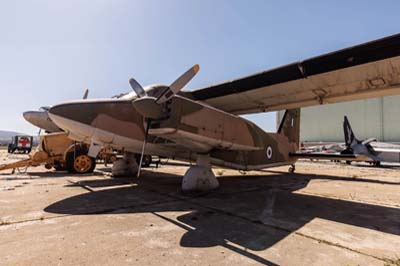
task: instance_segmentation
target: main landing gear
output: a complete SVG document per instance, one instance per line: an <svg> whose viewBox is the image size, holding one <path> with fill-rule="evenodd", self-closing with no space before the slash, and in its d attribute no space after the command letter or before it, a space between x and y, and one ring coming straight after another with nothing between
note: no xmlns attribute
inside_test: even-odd
<svg viewBox="0 0 400 266"><path fill-rule="evenodd" d="M135 154L127 152L125 152L122 159L119 159L114 162L112 169L112 175L115 177L131 177L136 175L138 170L138 163L137 165Z"/></svg>
<svg viewBox="0 0 400 266"><path fill-rule="evenodd" d="M295 164L293 164L289 167L288 172L290 173L294 173L296 168L295 169Z"/></svg>
<svg viewBox="0 0 400 266"><path fill-rule="evenodd" d="M183 177L182 184L182 191L187 192L206 191L210 191L215 189L219 187L219 183L217 179L211 169L210 156L208 155L201 155L200 153L197 157L196 165L190 166ZM138 170L138 165L136 159L135 154L127 152L125 152L123 158L115 161L112 168L112 175L115 177L131 177L136 175Z"/></svg>
<svg viewBox="0 0 400 266"><path fill-rule="evenodd" d="M182 189L184 192L203 191L208 191L213 190L219 187L219 183L211 169L210 156L208 155L202 155L198 154L197 157L196 165L190 166L190 167L185 174L183 178L182 185Z"/></svg>

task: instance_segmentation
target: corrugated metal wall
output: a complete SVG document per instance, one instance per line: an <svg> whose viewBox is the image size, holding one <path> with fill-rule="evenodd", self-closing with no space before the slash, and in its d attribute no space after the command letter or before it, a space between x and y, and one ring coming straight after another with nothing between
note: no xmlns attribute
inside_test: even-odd
<svg viewBox="0 0 400 266"><path fill-rule="evenodd" d="M400 96L385 97L328 105L305 108L301 110L301 131L300 135L302 141L330 141L343 142L344 140L342 124L344 115L347 115L349 120L356 135L360 139L375 137L381 141L396 142L400 142ZM277 112L277 121L278 125L284 112Z"/></svg>

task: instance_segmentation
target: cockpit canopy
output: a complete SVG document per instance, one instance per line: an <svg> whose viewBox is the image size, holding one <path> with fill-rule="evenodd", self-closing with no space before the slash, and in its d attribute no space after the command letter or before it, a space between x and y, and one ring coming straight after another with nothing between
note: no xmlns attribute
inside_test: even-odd
<svg viewBox="0 0 400 266"><path fill-rule="evenodd" d="M45 112L49 111L50 107L48 106L43 106L38 109L41 111L47 111Z"/></svg>
<svg viewBox="0 0 400 266"><path fill-rule="evenodd" d="M156 98L161 95L163 91L167 88L167 86L159 84L153 84L155 85L151 85L144 87L144 89L149 97L154 97ZM111 97L114 98L128 100L132 100L136 98L137 98L137 96L135 92L133 91L125 93L124 93Z"/></svg>

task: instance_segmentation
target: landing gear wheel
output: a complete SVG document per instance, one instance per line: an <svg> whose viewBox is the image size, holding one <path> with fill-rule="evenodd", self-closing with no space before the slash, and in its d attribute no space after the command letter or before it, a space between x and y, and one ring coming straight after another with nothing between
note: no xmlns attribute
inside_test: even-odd
<svg viewBox="0 0 400 266"><path fill-rule="evenodd" d="M74 157L74 153L70 152L67 156L66 164L68 172L72 173L81 174L89 173L93 172L94 169L96 165L95 159L92 158L85 154L77 152L75 158Z"/></svg>
<svg viewBox="0 0 400 266"><path fill-rule="evenodd" d="M145 155L143 158L142 166L145 167L149 167L151 165L152 161L152 156L150 155Z"/></svg>
<svg viewBox="0 0 400 266"><path fill-rule="evenodd" d="M56 165L55 167L54 165L54 169L57 171L64 171L67 169L65 167L60 165Z"/></svg>
<svg viewBox="0 0 400 266"><path fill-rule="evenodd" d="M374 161L372 164L374 165L372 166L379 167L381 166L381 162L379 161Z"/></svg>
<svg viewBox="0 0 400 266"><path fill-rule="evenodd" d="M293 164L289 167L288 172L290 173L294 173L295 171L295 165Z"/></svg>
<svg viewBox="0 0 400 266"><path fill-rule="evenodd" d="M116 155L112 155L112 157L111 155L108 161L109 163L113 163L117 160L117 156Z"/></svg>
<svg viewBox="0 0 400 266"><path fill-rule="evenodd" d="M55 161L53 166L56 171L63 171L67 170L66 167L66 165L59 162L60 161Z"/></svg>

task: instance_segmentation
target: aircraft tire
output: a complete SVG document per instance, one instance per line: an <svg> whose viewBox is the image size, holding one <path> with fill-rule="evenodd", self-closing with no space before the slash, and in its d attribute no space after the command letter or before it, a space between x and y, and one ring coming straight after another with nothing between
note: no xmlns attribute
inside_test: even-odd
<svg viewBox="0 0 400 266"><path fill-rule="evenodd" d="M66 167L66 165L65 164L61 164L59 161L55 161L53 166L56 171L63 171L67 170Z"/></svg>
<svg viewBox="0 0 400 266"><path fill-rule="evenodd" d="M152 156L150 155L145 155L143 158L142 166L145 167L149 167L151 165L152 161Z"/></svg>

